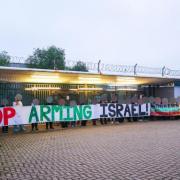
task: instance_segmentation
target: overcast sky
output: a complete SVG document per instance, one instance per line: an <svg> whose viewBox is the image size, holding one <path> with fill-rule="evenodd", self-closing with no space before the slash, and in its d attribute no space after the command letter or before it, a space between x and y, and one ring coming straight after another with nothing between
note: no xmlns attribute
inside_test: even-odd
<svg viewBox="0 0 180 180"><path fill-rule="evenodd" d="M171 68L180 69L180 0L28 0L0 0L0 50L7 50L11 56L22 56L26 57L32 54L34 48L41 48L53 45L65 49L66 55L66 59L73 60L93 61L95 62L100 59L105 63L121 64L132 65L136 63L143 65L155 67L160 67L164 65Z"/></svg>

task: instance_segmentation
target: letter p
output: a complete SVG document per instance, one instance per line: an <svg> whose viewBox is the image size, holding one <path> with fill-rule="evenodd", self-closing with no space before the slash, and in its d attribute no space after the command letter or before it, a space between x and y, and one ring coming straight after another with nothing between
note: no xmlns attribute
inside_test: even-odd
<svg viewBox="0 0 180 180"><path fill-rule="evenodd" d="M14 108L9 107L5 107L6 108L3 108L4 122L4 126L8 126L8 120L13 117L15 116L16 112Z"/></svg>

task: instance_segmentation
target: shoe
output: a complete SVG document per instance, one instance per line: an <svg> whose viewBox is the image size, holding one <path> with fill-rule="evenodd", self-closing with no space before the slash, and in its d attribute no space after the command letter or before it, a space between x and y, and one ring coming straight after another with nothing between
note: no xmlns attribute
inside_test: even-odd
<svg viewBox="0 0 180 180"><path fill-rule="evenodd" d="M25 130L27 129L23 128L19 130L22 132L27 131Z"/></svg>
<svg viewBox="0 0 180 180"><path fill-rule="evenodd" d="M50 127L50 129L54 129L54 127Z"/></svg>
<svg viewBox="0 0 180 180"><path fill-rule="evenodd" d="M9 132L5 131L1 133L6 134Z"/></svg>

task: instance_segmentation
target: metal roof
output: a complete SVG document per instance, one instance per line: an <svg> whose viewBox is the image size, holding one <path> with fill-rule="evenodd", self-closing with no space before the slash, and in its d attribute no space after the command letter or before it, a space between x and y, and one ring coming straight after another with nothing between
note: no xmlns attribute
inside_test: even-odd
<svg viewBox="0 0 180 180"><path fill-rule="evenodd" d="M0 66L0 81L8 82L12 82L45 83L57 83L78 84L114 84L112 83L121 84L121 83L128 84L159 84L170 83L175 81L180 80L180 78L164 77L147 75L143 75L121 74L109 74L105 72L105 73L100 74L96 72L86 72L74 71L58 70L42 69L26 68L12 67L8 67Z"/></svg>

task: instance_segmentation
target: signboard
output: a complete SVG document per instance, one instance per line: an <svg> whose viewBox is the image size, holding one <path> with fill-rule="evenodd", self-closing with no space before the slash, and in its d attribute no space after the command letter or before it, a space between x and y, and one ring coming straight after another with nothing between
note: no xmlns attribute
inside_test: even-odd
<svg viewBox="0 0 180 180"><path fill-rule="evenodd" d="M180 116L180 107L175 105L174 106L166 105L153 105L152 103L151 108L151 116Z"/></svg>
<svg viewBox="0 0 180 180"><path fill-rule="evenodd" d="M40 105L34 106L12 107L6 107L0 108L0 126L16 125L25 124L29 124L37 122L45 123L43 122L52 122L56 121L63 122L73 121L86 120L90 120L97 119L103 117L112 117L116 118L121 117L132 117L149 116L150 114L150 104L119 104L112 103L108 104L104 104L86 105L62 106L64 105Z"/></svg>

